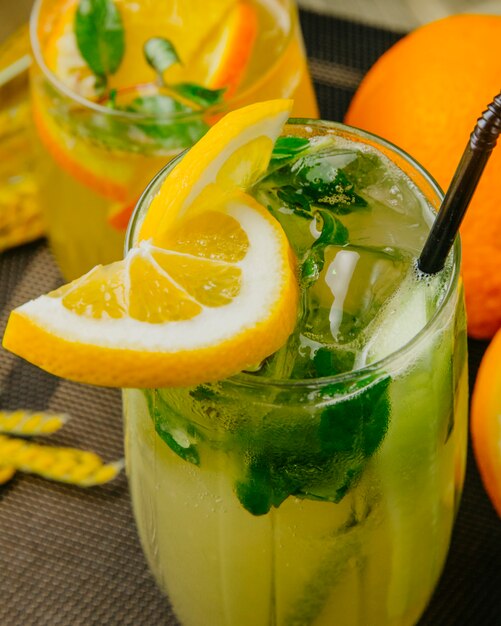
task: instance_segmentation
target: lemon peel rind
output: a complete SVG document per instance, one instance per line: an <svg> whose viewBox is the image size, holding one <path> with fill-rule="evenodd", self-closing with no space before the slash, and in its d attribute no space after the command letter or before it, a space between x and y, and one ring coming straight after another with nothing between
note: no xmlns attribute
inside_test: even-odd
<svg viewBox="0 0 501 626"><path fill-rule="evenodd" d="M172 353L104 347L72 341L60 336L55 336L18 310L12 312L3 341L4 347L50 373L73 381L102 386L130 388L148 388L174 386L180 387L224 379L256 364L280 348L285 342L295 327L298 296L296 276L291 271L290 278L283 287L283 306L274 307L267 319L257 322L251 329L247 328L230 339L213 346ZM222 351L226 355L223 363L220 358ZM248 332L252 332L252 341L250 341ZM289 306L292 301L296 306Z"/></svg>
<svg viewBox="0 0 501 626"><path fill-rule="evenodd" d="M18 311L33 319L34 323L44 327L55 336L60 334L69 340L81 343L92 343L110 348L120 345L126 349L173 352L184 349L199 349L229 339L243 329L250 328L265 318L280 297L280 290L292 268L287 264L274 265L278 259L285 259L284 251L289 245L283 232L274 218L251 197L241 193L236 201L228 203L226 213L235 218L242 224L249 239L249 248L244 260L234 265L242 271L242 286L239 296L228 304L217 307L202 307L202 312L194 318L178 321L151 324L127 317L119 320L112 318L94 318L76 314L62 305L62 299L44 295L19 307ZM128 256L142 253L142 249L149 245L143 241L139 247L131 249ZM95 269L74 283L77 288ZM72 292L68 290L63 297Z"/></svg>

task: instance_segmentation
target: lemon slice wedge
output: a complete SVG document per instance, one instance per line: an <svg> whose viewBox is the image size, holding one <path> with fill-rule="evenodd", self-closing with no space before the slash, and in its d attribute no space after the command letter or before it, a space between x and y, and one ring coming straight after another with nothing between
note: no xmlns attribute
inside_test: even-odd
<svg viewBox="0 0 501 626"><path fill-rule="evenodd" d="M220 198L228 195L238 189L247 189L255 183L267 169L276 138L289 116L292 106L292 100L279 99L251 105L230 113L224 117L200 139L195 149L189 151L170 174L166 183L154 199L142 224L139 235L140 239L152 238L161 241L177 221L182 220L188 210L192 213L205 210Z"/></svg>
<svg viewBox="0 0 501 626"><path fill-rule="evenodd" d="M296 325L298 289L294 257L289 243L280 225L263 206L242 190L265 171L273 144L281 130L291 106L290 101L271 101L243 108L222 119L179 163L164 180L146 215L137 241L124 260L107 266L98 266L79 279L17 308L10 315L3 343L6 348L52 373L72 380L105 386L128 387L185 386L224 378L254 365L281 347ZM212 189L210 202L201 202L208 188ZM255 147L264 146L264 154Z"/></svg>

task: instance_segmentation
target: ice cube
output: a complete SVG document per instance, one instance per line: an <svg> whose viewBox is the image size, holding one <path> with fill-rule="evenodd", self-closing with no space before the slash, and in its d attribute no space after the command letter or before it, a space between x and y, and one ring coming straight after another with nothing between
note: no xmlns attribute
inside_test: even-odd
<svg viewBox="0 0 501 626"><path fill-rule="evenodd" d="M370 336L364 349L359 356L360 361L364 363L372 363L378 361L395 352L407 344L426 324L429 318L430 295L437 291L430 281L419 280L411 270L407 278L381 311L368 330Z"/></svg>
<svg viewBox="0 0 501 626"><path fill-rule="evenodd" d="M309 289L307 295L306 315L302 330L303 334L318 342L334 346L349 344L358 345L363 339L364 330L378 314L379 310L398 288L408 271L411 261L395 251L363 248L352 246L332 246L326 246L323 269L318 279Z"/></svg>

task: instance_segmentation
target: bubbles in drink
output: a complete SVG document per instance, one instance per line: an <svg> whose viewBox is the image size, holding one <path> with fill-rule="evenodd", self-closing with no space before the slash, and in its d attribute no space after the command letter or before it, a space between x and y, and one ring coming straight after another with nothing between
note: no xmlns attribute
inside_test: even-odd
<svg viewBox="0 0 501 626"><path fill-rule="evenodd" d="M415 264L433 218L433 211L411 180L381 153L362 143L355 144L340 137L328 134L311 140L303 139L303 145L296 143L288 161L284 156L287 138L281 140L279 167L271 168L271 173L257 185L254 194L280 221L298 256L302 288L302 312L295 332L286 345L257 369L258 374L271 377L316 378L353 370L381 359L408 343L425 325L444 291L447 279L423 279L418 276Z"/></svg>

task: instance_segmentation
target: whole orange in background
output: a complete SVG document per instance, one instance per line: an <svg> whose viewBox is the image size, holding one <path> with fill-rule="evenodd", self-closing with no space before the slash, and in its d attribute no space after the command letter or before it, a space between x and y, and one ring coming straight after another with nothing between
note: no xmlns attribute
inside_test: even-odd
<svg viewBox="0 0 501 626"><path fill-rule="evenodd" d="M477 463L484 486L496 510L501 518L501 331L499 331L489 345L482 360L475 383L472 396L471 411L471 430L473 447Z"/></svg>
<svg viewBox="0 0 501 626"><path fill-rule="evenodd" d="M408 152L430 172L444 189L448 187L477 119L501 89L501 16L464 14L452 16L424 25L403 38L381 56L365 76L352 100L345 119L345 123L368 130L389 140ZM463 248L463 267L469 334L477 338L491 338L501 325L501 145L493 151L461 228Z"/></svg>

